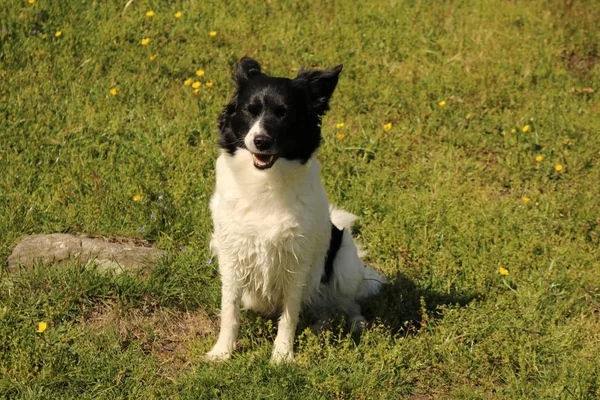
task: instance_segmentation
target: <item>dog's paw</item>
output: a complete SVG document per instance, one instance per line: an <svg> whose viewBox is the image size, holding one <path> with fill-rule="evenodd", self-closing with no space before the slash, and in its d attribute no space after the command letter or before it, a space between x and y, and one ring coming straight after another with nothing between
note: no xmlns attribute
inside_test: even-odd
<svg viewBox="0 0 600 400"><path fill-rule="evenodd" d="M275 349L272 354L271 360L271 364L276 365L289 364L294 362L294 355L293 351L289 350L279 350Z"/></svg>
<svg viewBox="0 0 600 400"><path fill-rule="evenodd" d="M216 347L207 353L206 353L204 357L206 361L215 362L219 362L227 360L231 358L231 354L230 350L217 348Z"/></svg>
<svg viewBox="0 0 600 400"><path fill-rule="evenodd" d="M367 320L361 315L357 315L359 316L352 317L348 322L349 327L351 332L354 334L361 334L364 330L366 327Z"/></svg>

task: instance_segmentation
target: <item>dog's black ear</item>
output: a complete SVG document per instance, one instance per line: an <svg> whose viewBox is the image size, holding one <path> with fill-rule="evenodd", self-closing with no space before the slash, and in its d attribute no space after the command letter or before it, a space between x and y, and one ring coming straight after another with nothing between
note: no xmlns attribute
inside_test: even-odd
<svg viewBox="0 0 600 400"><path fill-rule="evenodd" d="M238 97L234 97L224 108L221 113L218 119L218 144L221 148L225 150L231 154L234 154L237 146L237 142L234 131L233 131L231 126L230 119L235 113L237 98Z"/></svg>
<svg viewBox="0 0 600 400"><path fill-rule="evenodd" d="M309 98L313 107L319 116L323 116L328 109L329 111L329 101L333 93L338 82L339 75L344 65L339 65L331 69L321 70L309 70L301 69L294 80L295 84L307 89Z"/></svg>
<svg viewBox="0 0 600 400"><path fill-rule="evenodd" d="M239 88L248 82L249 79L253 77L261 74L261 67L257 61L249 57L244 57L238 62L234 76L234 80Z"/></svg>
<svg viewBox="0 0 600 400"><path fill-rule="evenodd" d="M232 116L235 112L236 102L237 104L237 99L235 96L224 108L219 116L218 121L218 128L219 132L222 132L225 127L228 118Z"/></svg>

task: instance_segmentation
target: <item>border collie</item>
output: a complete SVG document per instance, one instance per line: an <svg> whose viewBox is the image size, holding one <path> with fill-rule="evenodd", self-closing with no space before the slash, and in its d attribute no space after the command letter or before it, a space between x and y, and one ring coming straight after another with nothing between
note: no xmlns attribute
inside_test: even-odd
<svg viewBox="0 0 600 400"><path fill-rule="evenodd" d="M351 226L357 217L330 206L320 176L320 165L314 156L321 141L321 119L329 108L329 101L337 84L342 65L324 70L300 70L294 80L264 75L258 62L246 56L239 61L233 78L238 89L218 119L220 155L216 162L216 187L210 205L214 227L210 248L218 257L222 286L221 323L218 340L206 357L210 360L229 359L236 345L240 316L240 305L267 315L280 315L271 361L275 363L292 362L294 337L300 311L304 307L320 315L327 315L334 311L344 312L353 330L361 330L365 321L357 301L377 292L386 279L363 264L360 258L361 254L350 233Z"/></svg>

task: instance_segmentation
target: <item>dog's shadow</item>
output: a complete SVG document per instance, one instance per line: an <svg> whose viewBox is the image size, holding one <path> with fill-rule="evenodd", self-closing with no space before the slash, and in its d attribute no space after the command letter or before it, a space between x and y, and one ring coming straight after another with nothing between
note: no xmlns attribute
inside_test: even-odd
<svg viewBox="0 0 600 400"><path fill-rule="evenodd" d="M389 283L383 286L380 293L365 302L362 308L363 314L371 324L379 323L395 334L401 333L406 334L416 333L420 329L436 319L443 316L440 306L450 306L463 307L481 296L475 293L460 293L454 290L444 293L420 286L401 272L389 278Z"/></svg>
<svg viewBox="0 0 600 400"><path fill-rule="evenodd" d="M401 272L392 277L388 277L389 283L383 285L381 292L362 303L362 313L367 320L367 326L381 325L392 334L408 335L415 334L428 324L443 316L441 306L463 307L482 295L474 293L465 294L454 291L444 293L420 286ZM278 317L266 317L252 311L245 311L244 316L249 323L242 324L242 336L247 337L238 345L238 351L244 351L265 340L271 342L275 339ZM323 329L318 331L312 329L314 323L318 321L310 312L302 312L297 329L297 336L307 329L311 329L312 333L319 334L329 330L340 330L350 335L357 344L361 342L361 332L351 332L344 316L339 315L331 319L323 322Z"/></svg>

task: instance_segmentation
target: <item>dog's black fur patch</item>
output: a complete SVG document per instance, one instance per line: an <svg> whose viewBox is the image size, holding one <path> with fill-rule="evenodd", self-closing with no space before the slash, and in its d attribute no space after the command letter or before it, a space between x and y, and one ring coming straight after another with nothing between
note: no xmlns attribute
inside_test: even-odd
<svg viewBox="0 0 600 400"><path fill-rule="evenodd" d="M331 227L331 237L329 246L326 257L325 263L324 270L321 280L322 283L329 284L333 275L333 266L335 258L340 248L341 247L344 229L340 230L332 222Z"/></svg>
<svg viewBox="0 0 600 400"><path fill-rule="evenodd" d="M337 84L342 65L327 70L300 70L295 79L272 77L264 74L258 62L248 57L244 57L238 63L233 77L237 90L230 102L223 110L218 120L219 138L218 145L232 156L238 148L245 148L244 139L255 122L261 117L264 130L273 140L273 145L269 152L289 160L298 160L302 163L306 163L319 146L321 141L321 118L329 108L329 101Z"/></svg>

